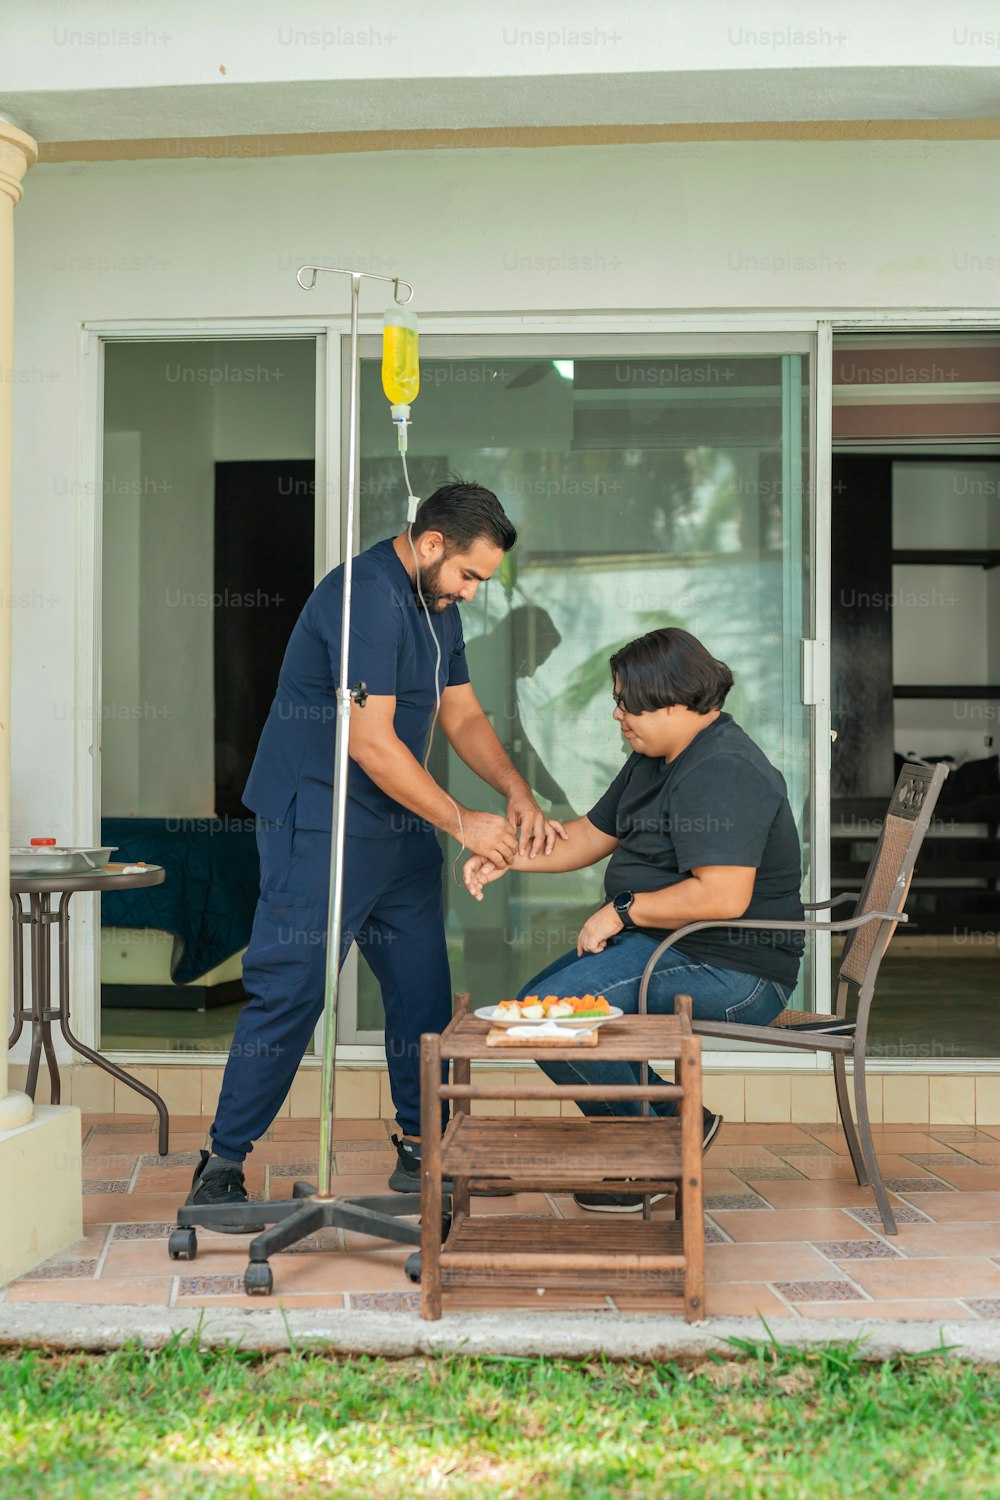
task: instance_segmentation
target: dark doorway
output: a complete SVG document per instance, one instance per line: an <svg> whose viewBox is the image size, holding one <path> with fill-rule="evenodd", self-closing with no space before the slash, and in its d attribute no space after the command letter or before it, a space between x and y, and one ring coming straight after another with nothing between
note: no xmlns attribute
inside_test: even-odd
<svg viewBox="0 0 1000 1500"><path fill-rule="evenodd" d="M314 586L314 462L310 460L271 461L220 462L215 465L214 653L216 814L221 817L245 817L242 793L273 697L285 648L297 617Z"/></svg>

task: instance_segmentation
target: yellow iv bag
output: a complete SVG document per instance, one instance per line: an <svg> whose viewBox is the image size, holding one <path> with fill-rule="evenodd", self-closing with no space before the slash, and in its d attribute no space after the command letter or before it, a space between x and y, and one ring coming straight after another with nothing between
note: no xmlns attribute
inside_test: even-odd
<svg viewBox="0 0 1000 1500"><path fill-rule="evenodd" d="M384 317L383 338L382 383L384 393L391 405L410 405L419 393L418 330L416 314L408 308L394 305L387 310Z"/></svg>

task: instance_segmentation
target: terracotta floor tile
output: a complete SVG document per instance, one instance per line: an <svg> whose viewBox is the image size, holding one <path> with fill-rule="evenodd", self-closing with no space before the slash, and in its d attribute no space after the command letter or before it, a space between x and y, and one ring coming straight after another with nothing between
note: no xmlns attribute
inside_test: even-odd
<svg viewBox="0 0 1000 1500"><path fill-rule="evenodd" d="M177 1192L126 1194L103 1193L83 1198L84 1223L88 1226L95 1223L139 1222L152 1220L165 1221L175 1218L181 1199Z"/></svg>
<svg viewBox="0 0 1000 1500"><path fill-rule="evenodd" d="M247 1248L252 1236L208 1236L198 1232L198 1253L194 1261L174 1261L169 1258L166 1236L160 1240L134 1240L112 1241L105 1258L102 1276L115 1280L152 1276L243 1272L247 1262Z"/></svg>
<svg viewBox="0 0 1000 1500"><path fill-rule="evenodd" d="M386 1196L390 1191L387 1184L388 1173L375 1173L371 1174L336 1174L335 1187L338 1196ZM291 1197L295 1176L271 1178L271 1198L278 1200Z"/></svg>
<svg viewBox="0 0 1000 1500"><path fill-rule="evenodd" d="M713 1218L736 1243L808 1242L816 1240L856 1240L874 1236L840 1209L808 1209L803 1211L779 1210L769 1213L752 1213L713 1211Z"/></svg>
<svg viewBox="0 0 1000 1500"><path fill-rule="evenodd" d="M840 1271L806 1245L794 1243L741 1243L728 1245L707 1245L705 1251L706 1278L709 1284L734 1281L774 1281L843 1279Z"/></svg>
<svg viewBox="0 0 1000 1500"><path fill-rule="evenodd" d="M156 1150L156 1137L151 1134L137 1134L133 1132L128 1134L91 1134L84 1143L83 1151L85 1156L96 1155L136 1155Z"/></svg>
<svg viewBox="0 0 1000 1500"><path fill-rule="evenodd" d="M889 1262L853 1262L851 1268L851 1277L874 1298L889 1300L900 1298L938 1298L946 1291L954 1297L988 1297L1000 1294L1000 1267L983 1257L952 1256L947 1258L903 1258Z"/></svg>
<svg viewBox="0 0 1000 1500"><path fill-rule="evenodd" d="M388 1141L387 1121L368 1119L358 1120L347 1117L339 1117L333 1121L333 1139L369 1139L377 1141ZM319 1142L319 1125L316 1119L303 1118L294 1120L279 1120L274 1122L271 1131L272 1141L312 1139Z"/></svg>
<svg viewBox="0 0 1000 1500"><path fill-rule="evenodd" d="M831 1153L823 1156L796 1155L786 1158L787 1162L794 1165L799 1174L809 1180L822 1180L855 1182L855 1175L849 1156Z"/></svg>
<svg viewBox="0 0 1000 1500"><path fill-rule="evenodd" d="M82 1156L82 1176L84 1181L103 1180L122 1178L131 1178L137 1158L134 1153L109 1155L95 1155L87 1153Z"/></svg>
<svg viewBox="0 0 1000 1500"><path fill-rule="evenodd" d="M962 1156L968 1159L972 1162L985 1165L1000 1164L1000 1141L981 1142L963 1143L960 1148Z"/></svg>
<svg viewBox="0 0 1000 1500"><path fill-rule="evenodd" d="M912 1152L932 1152L941 1150L941 1142L925 1131L916 1128L909 1130L902 1130L897 1127L886 1127L872 1126L872 1134L877 1153L908 1154Z"/></svg>
<svg viewBox="0 0 1000 1500"><path fill-rule="evenodd" d="M745 1179L726 1169L720 1169L714 1166L705 1168L703 1175L703 1191L706 1195L733 1194L744 1194L752 1192Z"/></svg>
<svg viewBox="0 0 1000 1500"><path fill-rule="evenodd" d="M168 1142L170 1154L182 1151L188 1152L192 1151L196 1152L210 1145L210 1137L207 1130L175 1130L172 1123ZM146 1147L147 1151L158 1151L158 1146L155 1136L152 1147Z"/></svg>
<svg viewBox="0 0 1000 1500"><path fill-rule="evenodd" d="M713 1145L710 1157L705 1158L707 1170L709 1163L713 1169L751 1168L755 1166L765 1171L783 1166L782 1159L764 1145L740 1144L723 1145L720 1140Z"/></svg>
<svg viewBox="0 0 1000 1500"><path fill-rule="evenodd" d="M155 1115L120 1113L96 1113L82 1112L82 1124L86 1130L100 1126L109 1126L113 1129L106 1133L145 1132L152 1133L157 1122Z"/></svg>
<svg viewBox="0 0 1000 1500"><path fill-rule="evenodd" d="M723 1126L718 1137L718 1145L751 1145L755 1144L769 1146L773 1143L787 1143L808 1144L813 1138L808 1135L805 1129L795 1125L780 1123L731 1123L727 1121Z"/></svg>
<svg viewBox="0 0 1000 1500"><path fill-rule="evenodd" d="M757 1192L777 1209L803 1210L809 1208L863 1207L874 1206L874 1198L870 1188L859 1187L853 1180L847 1182L835 1180L813 1180L800 1182L759 1180L749 1179Z"/></svg>
<svg viewBox="0 0 1000 1500"><path fill-rule="evenodd" d="M775 1317L788 1316L788 1308L774 1292L763 1283L743 1282L720 1283L706 1285L706 1312L708 1316L728 1316Z"/></svg>
<svg viewBox="0 0 1000 1500"><path fill-rule="evenodd" d="M98 1258L102 1253L108 1241L110 1225L106 1223L99 1223L89 1227L83 1237L58 1252L43 1263L49 1265Z"/></svg>
<svg viewBox="0 0 1000 1500"><path fill-rule="evenodd" d="M1000 1210L1000 1199L996 1192L980 1191L963 1191L961 1192L921 1193L914 1200L921 1212L936 1222L985 1221L996 1221Z"/></svg>
<svg viewBox="0 0 1000 1500"><path fill-rule="evenodd" d="M1000 1193L1000 1165L971 1165L966 1167L942 1167L937 1170L937 1176L963 1191L970 1192L980 1191Z"/></svg>
<svg viewBox="0 0 1000 1500"><path fill-rule="evenodd" d="M378 1174L387 1177L397 1165L396 1151L380 1152L339 1151L334 1154L337 1174Z"/></svg>
<svg viewBox="0 0 1000 1500"><path fill-rule="evenodd" d="M138 1195L170 1193L177 1195L179 1203L183 1201L190 1189L194 1170L193 1165L172 1167L149 1166L140 1168L136 1177L133 1193ZM249 1192L263 1192L265 1184L265 1164L249 1164L245 1170L245 1181Z"/></svg>
<svg viewBox="0 0 1000 1500"><path fill-rule="evenodd" d="M18 1283L8 1289L6 1302L151 1305L162 1306L168 1305L173 1282L170 1274L163 1277L130 1278L121 1280L104 1279L85 1281L78 1280L52 1283L34 1282Z"/></svg>
<svg viewBox="0 0 1000 1500"><path fill-rule="evenodd" d="M403 1270L403 1262L412 1251L410 1246L366 1252L277 1255L271 1259L275 1296L307 1292L386 1290L407 1291L412 1288Z"/></svg>
<svg viewBox="0 0 1000 1500"><path fill-rule="evenodd" d="M473 1194L471 1204L472 1214L476 1216L487 1215L525 1214L552 1217L554 1209L545 1193L528 1193L513 1194L510 1198L487 1197Z"/></svg>
<svg viewBox="0 0 1000 1500"><path fill-rule="evenodd" d="M913 1258L959 1255L1000 1257L1000 1205L998 1205L998 1219L993 1222L971 1223L936 1223L901 1225L898 1234L890 1240L905 1255Z"/></svg>
<svg viewBox="0 0 1000 1500"><path fill-rule="evenodd" d="M792 1158L803 1175L812 1180L837 1180L856 1184L854 1170L849 1155L819 1158L815 1157L804 1157ZM899 1153L883 1152L876 1149L877 1157L883 1178L923 1176L926 1170Z"/></svg>
<svg viewBox="0 0 1000 1500"><path fill-rule="evenodd" d="M809 1303L797 1303L797 1312L803 1318L831 1319L836 1318L917 1321L938 1322L971 1319L975 1316L958 1301L940 1300L899 1300L889 1301L867 1300Z"/></svg>

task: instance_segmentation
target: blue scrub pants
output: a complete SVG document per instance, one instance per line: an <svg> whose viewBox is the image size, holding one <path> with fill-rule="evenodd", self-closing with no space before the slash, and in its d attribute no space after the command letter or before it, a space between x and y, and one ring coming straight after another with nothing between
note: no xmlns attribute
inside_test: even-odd
<svg viewBox="0 0 1000 1500"><path fill-rule="evenodd" d="M257 838L261 868L261 893L244 962L244 987L250 999L238 1017L211 1135L216 1155L241 1162L278 1115L323 1009L329 879L330 833L294 828L294 804L283 824L258 819ZM451 983L444 932L441 851L432 832L409 830L385 839L346 838L340 965L354 941L379 982L385 1011L386 1051L391 1092L400 1129L404 1134L419 1136L419 1045L421 1033L443 1031L452 1014Z"/></svg>
<svg viewBox="0 0 1000 1500"><path fill-rule="evenodd" d="M697 962L675 948L666 951L659 961L648 990L647 1007L649 1015L673 1014L675 994L691 994L693 1018L767 1026L787 1005L793 986L735 970ZM639 931L628 931L611 938L602 953L567 953L542 970L518 994L520 1000L528 994L567 996L603 993L609 1003L622 1009L626 1015L637 1014L642 971L661 939ZM557 1084L634 1085L640 1081L640 1065L623 1061L585 1061L582 1056L572 1062L546 1062L538 1065ZM576 1101L578 1110L589 1116L642 1114L641 1102L632 1100L613 1102L592 1099ZM652 1112L666 1116L675 1113L674 1100L653 1103ZM649 1084L667 1083L650 1067Z"/></svg>

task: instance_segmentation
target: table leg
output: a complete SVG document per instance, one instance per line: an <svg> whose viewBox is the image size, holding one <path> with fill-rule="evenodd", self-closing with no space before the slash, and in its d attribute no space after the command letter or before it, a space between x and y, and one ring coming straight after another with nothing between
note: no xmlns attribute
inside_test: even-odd
<svg viewBox="0 0 1000 1500"><path fill-rule="evenodd" d="M468 1217L470 1209L469 1177L455 1178L452 1199L452 1210L453 1222L457 1223L462 1218ZM452 1073L455 1084L469 1085L471 1078L471 1062L467 1059L456 1059L452 1064ZM451 1107L456 1115L471 1115L471 1100L454 1100Z"/></svg>
<svg viewBox="0 0 1000 1500"><path fill-rule="evenodd" d="M47 1061L50 1066L50 1102L57 1105L60 1101L60 1081L52 1049L51 1037L48 1033L48 1012L50 1008L48 949L50 938L48 922L50 904L47 894L30 894L29 908L32 996L30 1014L32 1036L25 1090L33 1101L37 1090L39 1068L43 1044Z"/></svg>
<svg viewBox="0 0 1000 1500"><path fill-rule="evenodd" d="M420 1082L422 1190L421 1215L421 1314L425 1320L438 1320L442 1314L441 1269L440 1262L442 1235L441 1139L440 1120L441 1043L439 1034L428 1033L421 1037L421 1078Z"/></svg>
<svg viewBox="0 0 1000 1500"><path fill-rule="evenodd" d="M685 1262L684 1281L685 1317L687 1321L702 1320L705 1313L703 1174L701 1060L701 1037L687 1035L681 1041L681 1065L684 1093L681 1103L681 1132L682 1180L684 1187L682 1239Z"/></svg>
<svg viewBox="0 0 1000 1500"><path fill-rule="evenodd" d="M23 1029L24 1015L23 980L23 908L19 894L11 893L12 917L12 979L13 1029L8 1038L8 1051L19 1038Z"/></svg>
<svg viewBox="0 0 1000 1500"><path fill-rule="evenodd" d="M72 892L66 892L61 895L57 912L59 943L59 1019L63 1036L71 1047L97 1066L146 1098L153 1104L159 1117L158 1148L160 1155L167 1155L169 1147L169 1117L166 1105L157 1093L75 1037L70 1028L69 1019L69 904Z"/></svg>

